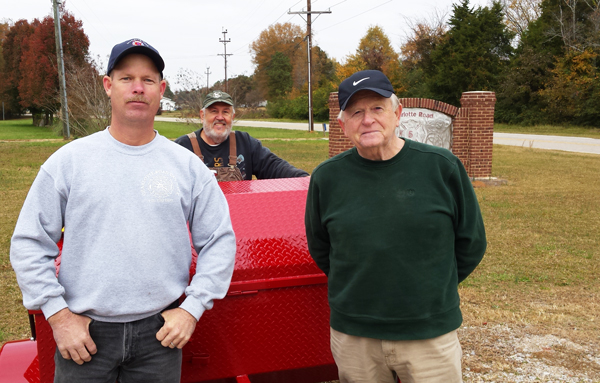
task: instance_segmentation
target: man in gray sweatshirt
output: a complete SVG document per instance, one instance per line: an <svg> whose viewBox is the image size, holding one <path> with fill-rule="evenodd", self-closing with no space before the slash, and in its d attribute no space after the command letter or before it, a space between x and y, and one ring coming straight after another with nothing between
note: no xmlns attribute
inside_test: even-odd
<svg viewBox="0 0 600 383"><path fill-rule="evenodd" d="M193 153L161 136L154 129L154 118L166 86L162 76L164 62L157 50L142 40L133 39L114 46L103 85L112 104L112 124L105 130L74 141L61 148L43 164L24 203L11 242L11 260L27 309L41 309L51 326L57 344L55 382L180 382L181 348L186 344L203 312L213 307L213 300L223 298L228 290L233 270L236 245L226 200L212 174ZM197 272L189 282L191 258L188 227L198 256ZM54 262L60 252L57 246L64 226L64 233L60 269L57 276ZM179 306L178 299L185 293L186 297Z"/></svg>

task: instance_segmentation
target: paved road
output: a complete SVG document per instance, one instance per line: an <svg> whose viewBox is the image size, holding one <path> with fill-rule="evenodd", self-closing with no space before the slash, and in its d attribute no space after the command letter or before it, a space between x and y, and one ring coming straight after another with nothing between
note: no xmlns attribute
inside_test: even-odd
<svg viewBox="0 0 600 383"><path fill-rule="evenodd" d="M265 121L243 120L236 120L234 125L238 126L253 127L278 128L282 129L297 130L308 130L308 122L304 123L295 123L273 122ZM183 120L179 119L170 117L155 116L155 121L176 121L180 122ZM323 132L323 124L313 124L315 131ZM193 120L198 123L201 121L198 119ZM329 130L329 125L328 123L326 129Z"/></svg>
<svg viewBox="0 0 600 383"><path fill-rule="evenodd" d="M585 153L600 154L600 139L596 139L580 137L554 136L548 135L513 134L507 133L494 133L494 144L528 147L540 149L546 149Z"/></svg>
<svg viewBox="0 0 600 383"><path fill-rule="evenodd" d="M514 134L510 133L494 133L493 144L519 146L529 148L558 150L585 153L600 154L600 139L596 139L579 137L554 136L546 135ZM239 120L234 123L238 126L275 128L299 130L308 130L308 123L288 123L260 121ZM178 121L174 118L157 116L156 121ZM323 132L323 124L314 124L314 130ZM329 128L329 124L327 124L327 131Z"/></svg>

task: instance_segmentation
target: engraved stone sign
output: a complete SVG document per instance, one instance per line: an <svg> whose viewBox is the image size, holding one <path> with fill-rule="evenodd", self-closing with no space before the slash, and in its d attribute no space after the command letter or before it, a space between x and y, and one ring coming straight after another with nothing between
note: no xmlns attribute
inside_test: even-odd
<svg viewBox="0 0 600 383"><path fill-rule="evenodd" d="M396 134L400 137L404 137L416 141L429 144L436 146L445 148L450 150L452 141L452 118L442 113L428 109L416 108L403 108L400 121L400 125L396 128Z"/></svg>

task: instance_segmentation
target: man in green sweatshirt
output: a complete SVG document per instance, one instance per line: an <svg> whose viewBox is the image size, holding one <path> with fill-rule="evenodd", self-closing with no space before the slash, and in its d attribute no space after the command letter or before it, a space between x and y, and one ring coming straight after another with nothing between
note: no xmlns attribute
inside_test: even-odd
<svg viewBox="0 0 600 383"><path fill-rule="evenodd" d="M480 263L486 248L485 230L477 199L469 178L460 160L447 150L397 137L394 130L399 124L402 108L387 77L379 71L369 70L355 73L339 85L340 116L338 120L345 134L355 147L320 164L313 172L308 193L305 222L309 250L316 263L328 277L332 352L338 368L341 382L395 382L398 377L403 382L462 382L461 349L456 330L462 323L458 286Z"/></svg>

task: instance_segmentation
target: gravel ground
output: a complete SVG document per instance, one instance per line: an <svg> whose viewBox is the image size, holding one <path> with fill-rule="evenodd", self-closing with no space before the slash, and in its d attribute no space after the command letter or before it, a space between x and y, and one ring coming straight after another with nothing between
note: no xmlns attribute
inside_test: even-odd
<svg viewBox="0 0 600 383"><path fill-rule="evenodd" d="M488 326L461 327L459 334L463 350L463 375L465 383L486 382L517 382L596 383L600 382L600 347L597 339L572 341L556 335L546 334L539 330L525 327L521 328L498 325Z"/></svg>

